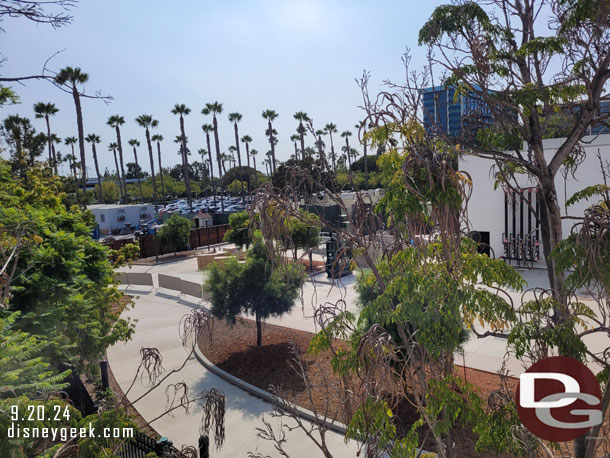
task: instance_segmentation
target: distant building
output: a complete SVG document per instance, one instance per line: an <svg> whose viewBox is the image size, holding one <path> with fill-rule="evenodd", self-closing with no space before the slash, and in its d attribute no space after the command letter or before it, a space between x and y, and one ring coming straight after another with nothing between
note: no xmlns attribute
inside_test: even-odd
<svg viewBox="0 0 610 458"><path fill-rule="evenodd" d="M141 222L153 220L155 212L153 204L94 204L87 207L93 214L99 226L101 236L112 234L128 233L139 228Z"/></svg>
<svg viewBox="0 0 610 458"><path fill-rule="evenodd" d="M454 138L462 137L475 138L478 128L491 126L493 122L491 111L486 103L474 92L464 94L457 91L454 87L436 86L422 89L422 103L424 126L428 134L444 134Z"/></svg>

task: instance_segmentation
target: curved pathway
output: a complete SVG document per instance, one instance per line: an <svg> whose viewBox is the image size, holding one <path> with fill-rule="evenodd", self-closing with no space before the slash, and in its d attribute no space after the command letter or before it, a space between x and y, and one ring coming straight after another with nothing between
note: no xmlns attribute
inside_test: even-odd
<svg viewBox="0 0 610 458"><path fill-rule="evenodd" d="M226 398L226 411L225 420L226 434L225 443L220 450L215 450L212 436L211 453L212 457L247 457L248 451L273 456L280 456L271 443L259 438L256 429L264 426L261 420L264 415L278 431L280 423L278 418L271 418L272 405L257 398L238 388L205 369L193 356L179 373L172 375L161 385L134 406L145 420L150 421L164 411L165 402L165 389L168 384L184 381L192 393L215 388L223 392ZM140 359L140 347L157 347L163 356L163 366L166 372L178 367L186 360L187 352L182 346L178 334L180 318L197 305L160 292L135 291L133 287L127 292L138 295L134 307L124 312L122 316L138 320L133 338L130 342L117 344L108 349L107 356L114 375L122 390L126 391L132 381ZM174 416L167 415L156 421L152 425L160 434L169 438L179 449L182 444L197 446L201 408L192 407L189 415L182 409L175 410ZM294 457L315 457L323 455L312 441L299 429L287 434L287 451ZM346 444L343 436L333 432L327 432L327 442L335 457L356 457L357 444L352 441ZM138 380L127 397L132 401L147 390ZM295 421L285 418L287 424L292 425Z"/></svg>

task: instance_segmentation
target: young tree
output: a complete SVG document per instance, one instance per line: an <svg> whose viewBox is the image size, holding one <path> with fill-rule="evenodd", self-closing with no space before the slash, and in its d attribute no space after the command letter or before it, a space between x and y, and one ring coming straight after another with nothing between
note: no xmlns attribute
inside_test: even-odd
<svg viewBox="0 0 610 458"><path fill-rule="evenodd" d="M160 232L160 241L162 245L169 248L174 251L176 257L178 248L184 248L188 246L190 233L192 226L192 221L186 218L176 214L173 214L163 225Z"/></svg>
<svg viewBox="0 0 610 458"><path fill-rule="evenodd" d="M241 211L243 212L234 213L229 216L229 229L224 236L223 241L233 243L241 248L245 245L246 249L248 249L252 241L253 237L254 226L251 220L251 215L246 211ZM258 221L257 217L255 217L255 221Z"/></svg>
<svg viewBox="0 0 610 458"><path fill-rule="evenodd" d="M102 141L98 135L91 133L84 139L88 142L91 143L92 151L98 184L98 195L99 203L103 203L104 201L102 193L102 179L99 168L97 153L96 148L96 144L98 144Z"/></svg>
<svg viewBox="0 0 610 458"><path fill-rule="evenodd" d="M67 67L59 71L55 78L56 83L60 85L67 85L72 94L75 106L77 121L78 136L81 164L81 183L84 196L86 193L86 159L84 141L84 137L83 118L80 98L81 94L78 89L78 85L86 83L89 79L89 75L83 72L78 68Z"/></svg>
<svg viewBox="0 0 610 458"><path fill-rule="evenodd" d="M35 118L39 119L44 118L46 122L49 153L49 162L50 166L54 169L54 172L57 176L57 159L53 153L50 122L49 118L54 115L60 110L52 103L37 102L34 106Z"/></svg>
<svg viewBox="0 0 610 458"><path fill-rule="evenodd" d="M145 128L145 133L149 155L150 164L151 170L151 174L153 189L153 198L155 207L155 211L159 210L158 209L157 190L156 185L154 163L154 159L152 146L150 132L150 128L156 128L158 125L158 121L154 119L151 115L144 114L135 119L138 125Z"/></svg>
<svg viewBox="0 0 610 458"><path fill-rule="evenodd" d="M242 313L249 313L255 316L257 331L257 347L262 346L262 320L271 316L280 316L290 311L295 302L302 272L297 265L279 268L275 268L269 259L263 242L259 239L255 241L249 251L245 263L239 263L235 258L228 260L224 268L218 267L215 262L210 265L208 278L204 286L211 294L212 314L218 318L225 318L229 323L234 324L238 315Z"/></svg>
<svg viewBox="0 0 610 458"><path fill-rule="evenodd" d="M109 117L106 124L115 129L116 139L116 144L119 152L120 174L119 179L121 183L121 192L123 201L125 202L127 198L127 190L125 178L124 161L120 128L125 122L124 117L119 115L114 115Z"/></svg>

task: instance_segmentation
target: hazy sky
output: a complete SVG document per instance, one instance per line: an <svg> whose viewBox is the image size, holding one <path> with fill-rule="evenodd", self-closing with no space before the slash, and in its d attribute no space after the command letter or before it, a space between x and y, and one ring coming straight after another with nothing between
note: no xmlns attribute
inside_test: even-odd
<svg viewBox="0 0 610 458"><path fill-rule="evenodd" d="M58 50L66 50L51 60L49 68L58 70L66 66L80 67L91 76L85 91L91 94L98 90L115 98L107 105L98 100L83 100L84 131L101 135L103 143L99 145L101 168L114 169L114 160L106 147L114 138L114 131L105 124L111 114L122 114L126 120L122 134L128 162L134 160L125 142L134 137L141 141L139 156L142 167L150 170L143 130L133 120L140 114L151 114L161 122L157 131L165 137L162 148L165 167L179 162L178 147L173 141L179 130L178 119L169 112L175 103L185 103L192 111L185 121L192 161L206 142L200 125L212 121L199 113L206 102L220 101L224 109L219 125L221 150L225 152L234 141L233 129L227 118L228 112L241 112L240 136L248 133L254 140L252 147L260 151L256 162L263 171L262 160L269 147L264 132L266 125L261 116L262 109L274 109L280 114L274 125L279 135L277 158L285 161L294 150L289 138L296 130L295 111L306 111L318 129L328 122L337 124L339 132L351 129L362 116L360 91L355 82L365 68L372 73L372 90L378 89L385 78L400 81L404 74L400 58L407 45L412 49L414 65L422 67L426 49L417 47L418 30L441 1L289 0L209 1L82 0L73 11L73 23L58 30L21 19L5 19L1 24L5 31L0 49L6 60L0 71L5 76L39 74L45 60ZM52 130L62 137L77 135L73 99L47 82L28 82L26 86L13 85L21 98L21 104L1 107L0 119L15 113L33 118L32 106L37 101L54 102L61 111L52 119ZM46 131L44 120L32 120L38 130ZM91 154L87 145L89 175L93 174ZM68 153L63 144L58 150Z"/></svg>

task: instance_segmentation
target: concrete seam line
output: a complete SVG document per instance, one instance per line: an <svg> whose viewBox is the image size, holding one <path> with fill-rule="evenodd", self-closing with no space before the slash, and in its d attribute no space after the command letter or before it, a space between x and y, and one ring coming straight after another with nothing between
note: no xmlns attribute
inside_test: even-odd
<svg viewBox="0 0 610 458"><path fill-rule="evenodd" d="M201 364L209 370L232 384L248 392L253 395L280 407L282 407L284 400L243 380L232 375L216 366L203 355L200 350L198 344L195 344L195 355ZM303 419L316 423L321 423L328 428L343 435L346 434L347 427L343 424L338 422L334 422L324 419L317 419L314 413L295 404L296 413Z"/></svg>

